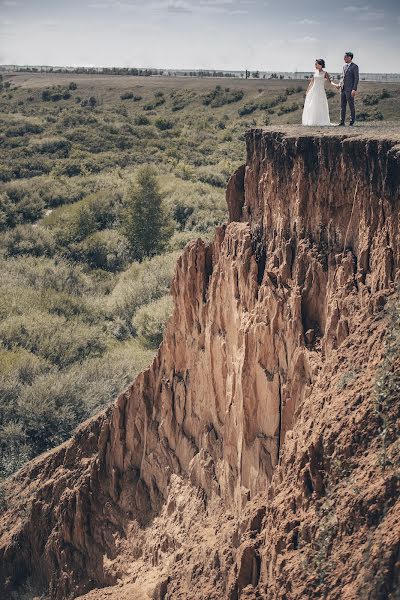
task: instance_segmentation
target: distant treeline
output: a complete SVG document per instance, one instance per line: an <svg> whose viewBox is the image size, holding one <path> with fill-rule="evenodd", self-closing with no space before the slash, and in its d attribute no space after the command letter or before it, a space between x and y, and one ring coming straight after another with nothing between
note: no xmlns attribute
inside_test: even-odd
<svg viewBox="0 0 400 600"><path fill-rule="evenodd" d="M160 69L124 68L114 67L110 68L104 67L63 67L39 66L30 66L4 65L0 67L0 71L28 72L29 73L58 73L81 74L98 74L128 76L175 76L198 77L206 77L249 78L261 78L283 79L284 75L279 75L275 73L260 75L259 71L250 72L246 70L242 72L238 71L204 70L168 70Z"/></svg>

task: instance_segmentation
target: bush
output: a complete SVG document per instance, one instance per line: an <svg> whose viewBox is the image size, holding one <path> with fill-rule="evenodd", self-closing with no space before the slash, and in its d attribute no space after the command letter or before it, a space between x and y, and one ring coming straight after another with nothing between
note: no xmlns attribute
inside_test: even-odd
<svg viewBox="0 0 400 600"><path fill-rule="evenodd" d="M148 125L150 124L150 120L144 115L139 115L134 118L134 124L139 126L144 125Z"/></svg>
<svg viewBox="0 0 400 600"><path fill-rule="evenodd" d="M173 122L167 119L163 118L157 118L155 122L155 126L160 130L168 130L173 128L174 124Z"/></svg>
<svg viewBox="0 0 400 600"><path fill-rule="evenodd" d="M48 258L25 257L6 261L2 264L2 277L9 275L20 280L22 285L33 288L37 291L41 292L51 290L62 292L76 296L81 296L94 290L95 286L91 279L83 271L82 267L59 259L56 261Z"/></svg>
<svg viewBox="0 0 400 600"><path fill-rule="evenodd" d="M29 314L19 315L9 317L0 324L0 340L6 349L12 349L18 346L40 356L55 365L62 367L66 366L90 356L102 355L106 349L105 338L100 328L81 324L77 326L61 317L32 310Z"/></svg>
<svg viewBox="0 0 400 600"><path fill-rule="evenodd" d="M240 101L244 96L244 92L241 90L235 90L231 91L230 88L225 88L225 90L222 90L221 86L217 85L215 89L206 95L203 99L203 104L207 106L211 106L213 108L219 107L228 104Z"/></svg>
<svg viewBox="0 0 400 600"><path fill-rule="evenodd" d="M32 450L30 446L27 442L28 438L21 423L17 421L9 421L0 428L0 479L8 477L30 459Z"/></svg>
<svg viewBox="0 0 400 600"><path fill-rule="evenodd" d="M122 94L121 94L120 98L122 99L120 100L126 100L135 98L133 92L126 92Z"/></svg>
<svg viewBox="0 0 400 600"><path fill-rule="evenodd" d="M70 82L70 85L69 83L68 89L72 91L77 89L78 86L77 85L75 82Z"/></svg>
<svg viewBox="0 0 400 600"><path fill-rule="evenodd" d="M0 194L0 231L5 231L8 227L12 227L19 221L18 212L15 204L6 193L2 193L4 194Z"/></svg>
<svg viewBox="0 0 400 600"><path fill-rule="evenodd" d="M363 104L367 106L373 106L378 104L380 99L380 95L368 94L370 95L366 95L363 99Z"/></svg>
<svg viewBox="0 0 400 600"><path fill-rule="evenodd" d="M152 102L148 103L143 106L143 109L147 111L152 110L165 103L165 99L163 95L159 96L155 96L155 100Z"/></svg>
<svg viewBox="0 0 400 600"><path fill-rule="evenodd" d="M80 248L82 259L86 262L93 268L98 268L113 271L122 270L126 265L129 255L129 249L127 239L122 235L116 231L110 230L104 230L93 234L88 237L80 244Z"/></svg>
<svg viewBox="0 0 400 600"><path fill-rule="evenodd" d="M215 187L221 188L225 188L227 181L227 177L220 173L216 172L214 168L202 167L204 168L199 168L197 172L199 181L210 184Z"/></svg>
<svg viewBox="0 0 400 600"><path fill-rule="evenodd" d="M132 322L135 332L140 338L145 346L149 348L157 348L162 341L165 325L172 313L173 305L171 295L166 295L157 300L150 303L139 309L134 316Z"/></svg>
<svg viewBox="0 0 400 600"><path fill-rule="evenodd" d="M114 288L107 301L107 305L110 317L120 317L126 323L130 325L133 314L142 306L167 294L169 290L177 259L179 254L175 252L145 260L141 263L133 263L131 267L121 275L118 282Z"/></svg>
<svg viewBox="0 0 400 600"><path fill-rule="evenodd" d="M10 231L5 234L1 244L4 248L7 256L31 255L36 256L53 256L55 251L55 242L54 237L50 231L42 227L23 226L21 225Z"/></svg>
<svg viewBox="0 0 400 600"><path fill-rule="evenodd" d="M239 116L244 116L250 114L251 114L256 111L259 107L258 104L254 103L250 103L246 104L240 109L238 111Z"/></svg>
<svg viewBox="0 0 400 600"><path fill-rule="evenodd" d="M281 107L278 112L278 116L281 116L288 113L297 111L300 107L299 104L295 103L293 103L293 104Z"/></svg>

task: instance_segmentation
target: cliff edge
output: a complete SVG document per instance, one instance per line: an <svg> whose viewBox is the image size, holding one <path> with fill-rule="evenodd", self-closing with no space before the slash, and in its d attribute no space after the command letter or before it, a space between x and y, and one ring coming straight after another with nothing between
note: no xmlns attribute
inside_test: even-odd
<svg viewBox="0 0 400 600"><path fill-rule="evenodd" d="M172 289L175 307L156 357L109 409L82 425L70 441L30 462L9 481L0 522L0 592L4 598L32 597L41 594L53 600L119 598L219 599L399 598L400 536L399 470L400 316L397 285L399 277L400 135L378 130L362 134L311 131L289 128L247 131L247 162L232 175L226 191L230 223L217 229L212 244L198 240L187 245L177 264Z"/></svg>

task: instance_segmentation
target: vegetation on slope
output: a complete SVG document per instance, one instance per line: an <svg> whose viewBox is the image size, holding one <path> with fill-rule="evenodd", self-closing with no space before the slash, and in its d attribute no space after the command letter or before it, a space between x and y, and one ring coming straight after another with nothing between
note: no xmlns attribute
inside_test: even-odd
<svg viewBox="0 0 400 600"><path fill-rule="evenodd" d="M3 133L0 150L0 477L7 477L25 461L68 438L78 423L104 406L150 361L171 310L169 286L178 253L191 238L211 236L216 225L226 220L224 189L228 177L244 160L243 133L249 127L270 123L299 122L306 83L300 82L234 81L223 87L212 81L92 77L44 76L19 75L0 82L0 122ZM400 93L395 85L385 94L365 87L366 120L373 119L377 109L384 118L393 118ZM338 114L338 95L330 99L333 118Z"/></svg>

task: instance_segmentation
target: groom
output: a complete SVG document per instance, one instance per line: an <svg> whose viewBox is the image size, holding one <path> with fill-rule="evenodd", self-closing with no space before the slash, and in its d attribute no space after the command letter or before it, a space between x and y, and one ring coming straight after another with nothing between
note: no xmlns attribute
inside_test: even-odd
<svg viewBox="0 0 400 600"><path fill-rule="evenodd" d="M344 126L345 122L347 103L349 104L351 116L350 126L353 126L355 121L355 103L354 99L356 94L359 81L359 68L353 61L353 52L345 52L344 59L345 63L339 83L337 87L341 90L341 117L339 125Z"/></svg>

